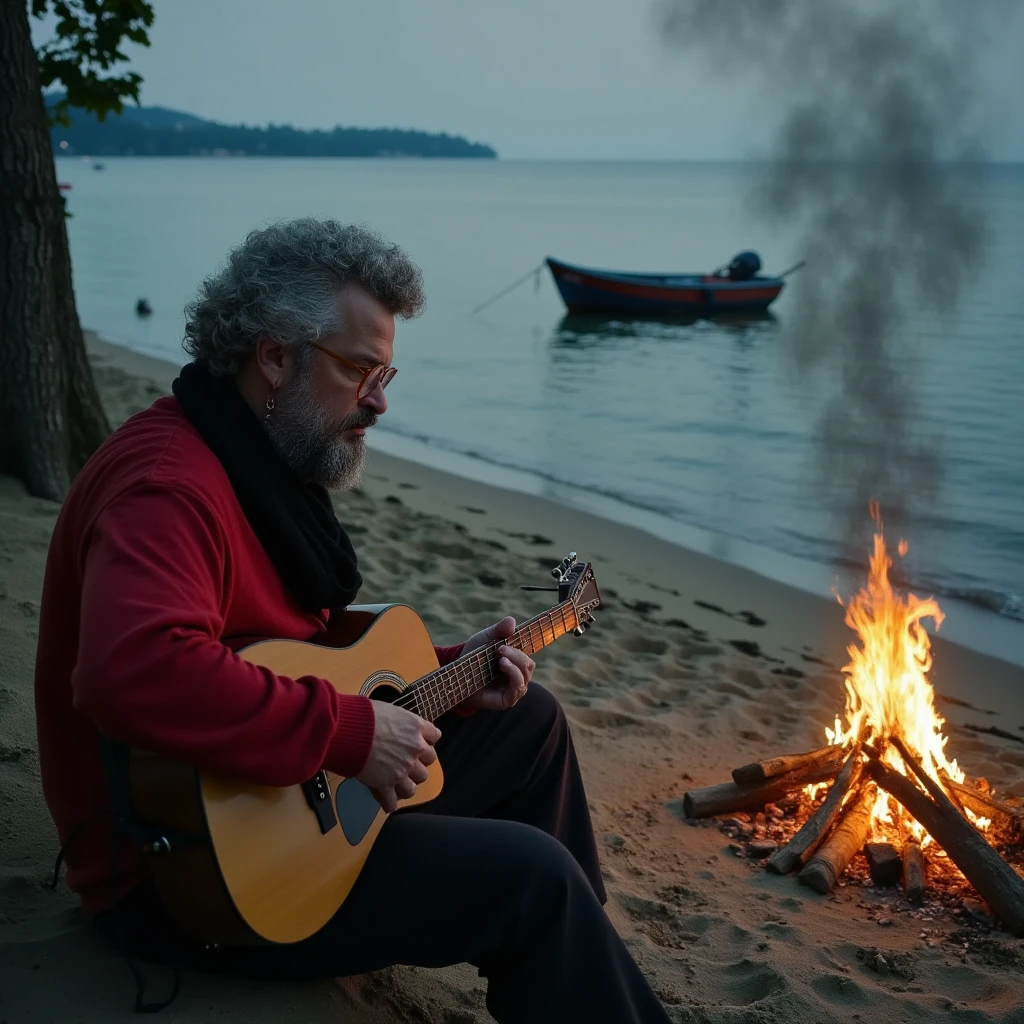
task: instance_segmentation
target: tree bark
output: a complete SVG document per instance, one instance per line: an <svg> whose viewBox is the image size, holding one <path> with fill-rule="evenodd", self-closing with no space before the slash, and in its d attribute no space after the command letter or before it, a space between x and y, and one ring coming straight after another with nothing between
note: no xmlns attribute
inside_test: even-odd
<svg viewBox="0 0 1024 1024"><path fill-rule="evenodd" d="M78 470L109 432L109 425L95 386L75 305L64 206L58 188L46 112L39 82L37 59L31 40L26 0L0 0L0 471L19 477L33 495L61 501Z"/></svg>

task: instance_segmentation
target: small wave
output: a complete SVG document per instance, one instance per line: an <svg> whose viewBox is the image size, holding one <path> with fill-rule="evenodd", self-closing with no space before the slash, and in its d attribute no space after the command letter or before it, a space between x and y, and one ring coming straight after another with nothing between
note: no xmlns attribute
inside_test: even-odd
<svg viewBox="0 0 1024 1024"><path fill-rule="evenodd" d="M1024 598L1020 594L979 587L944 585L934 579L903 571L903 567L897 563L890 571L890 579L897 588L961 601L1013 620L1024 622ZM425 446L482 462L489 465L526 474L534 479L549 483L566 485L565 476L541 470L524 462L498 458L473 448L420 432L389 425L376 429L415 441ZM578 489L698 530L732 536L737 540L754 543L747 538L719 531L689 515L674 502L654 496L640 497L590 482L573 481L573 486ZM842 550L829 550L831 546L827 538L817 537L790 529L783 532L796 542L793 550L780 552L865 576L869 568L866 551L858 556Z"/></svg>
<svg viewBox="0 0 1024 1024"><path fill-rule="evenodd" d="M1024 622L1024 599L1020 594L998 592L994 590L979 588L941 587L936 589L939 595L968 603L1008 618Z"/></svg>

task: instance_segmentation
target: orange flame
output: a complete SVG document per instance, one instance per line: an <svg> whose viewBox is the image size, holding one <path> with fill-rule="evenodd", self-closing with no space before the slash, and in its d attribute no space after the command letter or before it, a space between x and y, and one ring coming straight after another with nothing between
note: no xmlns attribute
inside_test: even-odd
<svg viewBox="0 0 1024 1024"><path fill-rule="evenodd" d="M911 779L916 778L889 740L899 736L929 775L942 785L941 772L960 783L965 778L962 769L945 755L946 737L941 730L945 722L934 707L934 692L927 676L933 661L929 637L921 621L930 617L938 628L945 616L934 598L921 599L910 593L904 597L894 592L888 576L892 561L887 552L877 505L870 510L877 525L867 584L845 606L845 622L856 632L859 643L848 645L849 663L844 667L846 698L845 712L826 733L829 742L849 747L858 739L883 749L882 760ZM872 814L872 839L886 839L882 823L905 830L921 840L923 829L880 789ZM908 546L902 539L898 548L900 556L905 556ZM988 823L982 819L975 819L980 828Z"/></svg>

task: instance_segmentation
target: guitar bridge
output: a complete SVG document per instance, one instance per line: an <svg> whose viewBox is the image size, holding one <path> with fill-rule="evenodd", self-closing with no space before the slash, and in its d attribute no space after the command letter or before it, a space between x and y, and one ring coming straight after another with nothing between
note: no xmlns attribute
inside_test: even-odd
<svg viewBox="0 0 1024 1024"><path fill-rule="evenodd" d="M316 775L301 786L308 804L317 817L321 834L325 834L337 824L337 819L335 813L326 771L322 769Z"/></svg>

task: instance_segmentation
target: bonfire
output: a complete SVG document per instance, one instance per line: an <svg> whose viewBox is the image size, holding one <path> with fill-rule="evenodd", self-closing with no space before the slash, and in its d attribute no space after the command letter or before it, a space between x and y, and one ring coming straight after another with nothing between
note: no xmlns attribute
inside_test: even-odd
<svg viewBox="0 0 1024 1024"><path fill-rule="evenodd" d="M1024 880L991 843L994 834L1019 835L1024 827L1024 810L997 798L982 780L972 783L947 751L948 740L928 675L932 665L931 644L923 619L939 625L944 616L936 600L897 593L890 580L891 562L876 507L871 510L877 524L866 584L846 605L845 621L855 634L845 667L845 707L825 733L826 745L811 751L768 758L734 769L732 782L686 792L683 809L689 818L705 818L767 807L776 811L774 802L802 791L805 817L798 831L767 858L767 870L780 874L796 872L799 881L824 894L832 891L858 852L864 852L873 880L881 886L901 883L909 900L921 901L927 882L929 860L947 857L1013 934L1024 935ZM899 555L905 556L908 545L900 540Z"/></svg>

